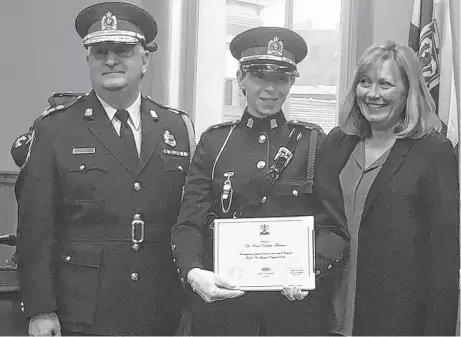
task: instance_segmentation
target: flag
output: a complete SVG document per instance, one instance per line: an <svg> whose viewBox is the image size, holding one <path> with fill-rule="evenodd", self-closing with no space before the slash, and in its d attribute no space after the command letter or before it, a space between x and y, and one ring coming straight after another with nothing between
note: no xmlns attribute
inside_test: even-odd
<svg viewBox="0 0 461 337"><path fill-rule="evenodd" d="M439 65L439 57L440 43L437 23L433 16L433 10L434 0L414 0L412 20L411 19L409 38L409 46L418 54L423 75L427 85L436 105L436 112L438 109L439 87L440 72Z"/></svg>
<svg viewBox="0 0 461 337"><path fill-rule="evenodd" d="M436 112L443 123L442 133L448 137L452 142L455 147L458 143L458 106L456 94L455 78L455 74L453 70L453 48L449 0L414 0L413 7L413 13L410 27L409 38L409 45L418 55L423 76L436 105Z"/></svg>

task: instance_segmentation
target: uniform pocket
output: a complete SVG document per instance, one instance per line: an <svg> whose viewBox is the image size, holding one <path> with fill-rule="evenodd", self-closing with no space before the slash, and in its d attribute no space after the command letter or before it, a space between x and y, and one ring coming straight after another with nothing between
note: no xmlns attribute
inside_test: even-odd
<svg viewBox="0 0 461 337"><path fill-rule="evenodd" d="M95 201L104 199L101 193L108 184L107 177L108 169L100 165L90 164L80 164L73 167L70 167L65 170L62 176L63 190L66 194L65 198L72 202L76 202Z"/></svg>
<svg viewBox="0 0 461 337"><path fill-rule="evenodd" d="M313 182L306 179L298 179L294 178L288 179L285 178L277 182L274 186L274 194L278 196L292 196L296 197L305 194L311 194Z"/></svg>
<svg viewBox="0 0 461 337"><path fill-rule="evenodd" d="M60 319L66 322L92 324L97 303L100 267L102 259L102 249L91 247L88 249L78 248L62 249L57 262L58 280L57 297Z"/></svg>
<svg viewBox="0 0 461 337"><path fill-rule="evenodd" d="M168 155L164 154L165 155L161 155L162 165L163 171L168 172L174 172L185 173L188 168L189 164L189 160L188 157L177 157L172 155Z"/></svg>

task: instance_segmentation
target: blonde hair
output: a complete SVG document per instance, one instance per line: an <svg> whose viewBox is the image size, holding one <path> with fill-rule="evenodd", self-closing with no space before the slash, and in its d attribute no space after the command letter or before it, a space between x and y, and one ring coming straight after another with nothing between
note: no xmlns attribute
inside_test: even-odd
<svg viewBox="0 0 461 337"><path fill-rule="evenodd" d="M387 41L382 44L377 45L373 45L366 50L360 59L358 63L353 81L340 107L339 116L339 122L341 130L347 134L360 136L362 138L368 138L371 134L371 129L369 123L362 114L358 105L356 93L358 83L369 70L371 68L388 60L392 61L397 67L400 73L406 92L406 106L403 112L402 119L395 128L394 131L397 138L420 138L433 131L441 131L442 124L435 111L435 104L428 89L421 71L416 53L409 47L405 45L399 45L392 41Z"/></svg>

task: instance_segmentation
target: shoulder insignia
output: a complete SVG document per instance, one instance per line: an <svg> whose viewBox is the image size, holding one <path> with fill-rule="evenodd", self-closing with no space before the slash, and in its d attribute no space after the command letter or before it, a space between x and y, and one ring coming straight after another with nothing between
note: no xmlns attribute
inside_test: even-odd
<svg viewBox="0 0 461 337"><path fill-rule="evenodd" d="M296 120L289 120L288 123L292 125L299 126L301 126L308 129L315 129L320 133L324 133L323 129L318 125L316 124L304 121Z"/></svg>
<svg viewBox="0 0 461 337"><path fill-rule="evenodd" d="M143 96L143 97L156 105L160 107L168 110L178 115L181 114L186 114L187 116L187 112L183 110L175 108L170 107L166 105L159 103L153 100L150 96L144 95Z"/></svg>
<svg viewBox="0 0 461 337"><path fill-rule="evenodd" d="M223 128L227 126L232 126L237 124L241 121L239 120L232 120L234 121L225 122L213 125L208 128L205 132L207 132L211 130L216 129Z"/></svg>
<svg viewBox="0 0 461 337"><path fill-rule="evenodd" d="M21 136L17 137L11 148L11 154L15 163L18 167L22 167L26 160L27 155L29 147L29 145L32 140L33 129L31 128L27 133L21 135Z"/></svg>
<svg viewBox="0 0 461 337"><path fill-rule="evenodd" d="M40 115L40 119L42 119L56 112L65 110L84 98L88 96L84 94L81 94L77 96L65 96L67 98L60 103L62 104L54 105L50 103L50 106ZM49 102L53 97L54 96L50 97ZM55 95L57 94L52 94Z"/></svg>
<svg viewBox="0 0 461 337"><path fill-rule="evenodd" d="M19 166L21 170L23 170L27 164L29 160L33 146L35 142L36 138L36 131L32 129L28 143L27 152L25 153L20 157L15 158L14 154L13 153L13 158L18 166ZM20 151L23 152L25 151Z"/></svg>

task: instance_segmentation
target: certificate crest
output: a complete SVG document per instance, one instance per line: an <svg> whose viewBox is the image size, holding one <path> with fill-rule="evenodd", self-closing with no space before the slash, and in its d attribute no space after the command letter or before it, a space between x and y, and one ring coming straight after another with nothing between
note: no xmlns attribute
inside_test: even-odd
<svg viewBox="0 0 461 337"><path fill-rule="evenodd" d="M262 224L260 227L260 235L270 235L270 230L269 225L265 224Z"/></svg>

